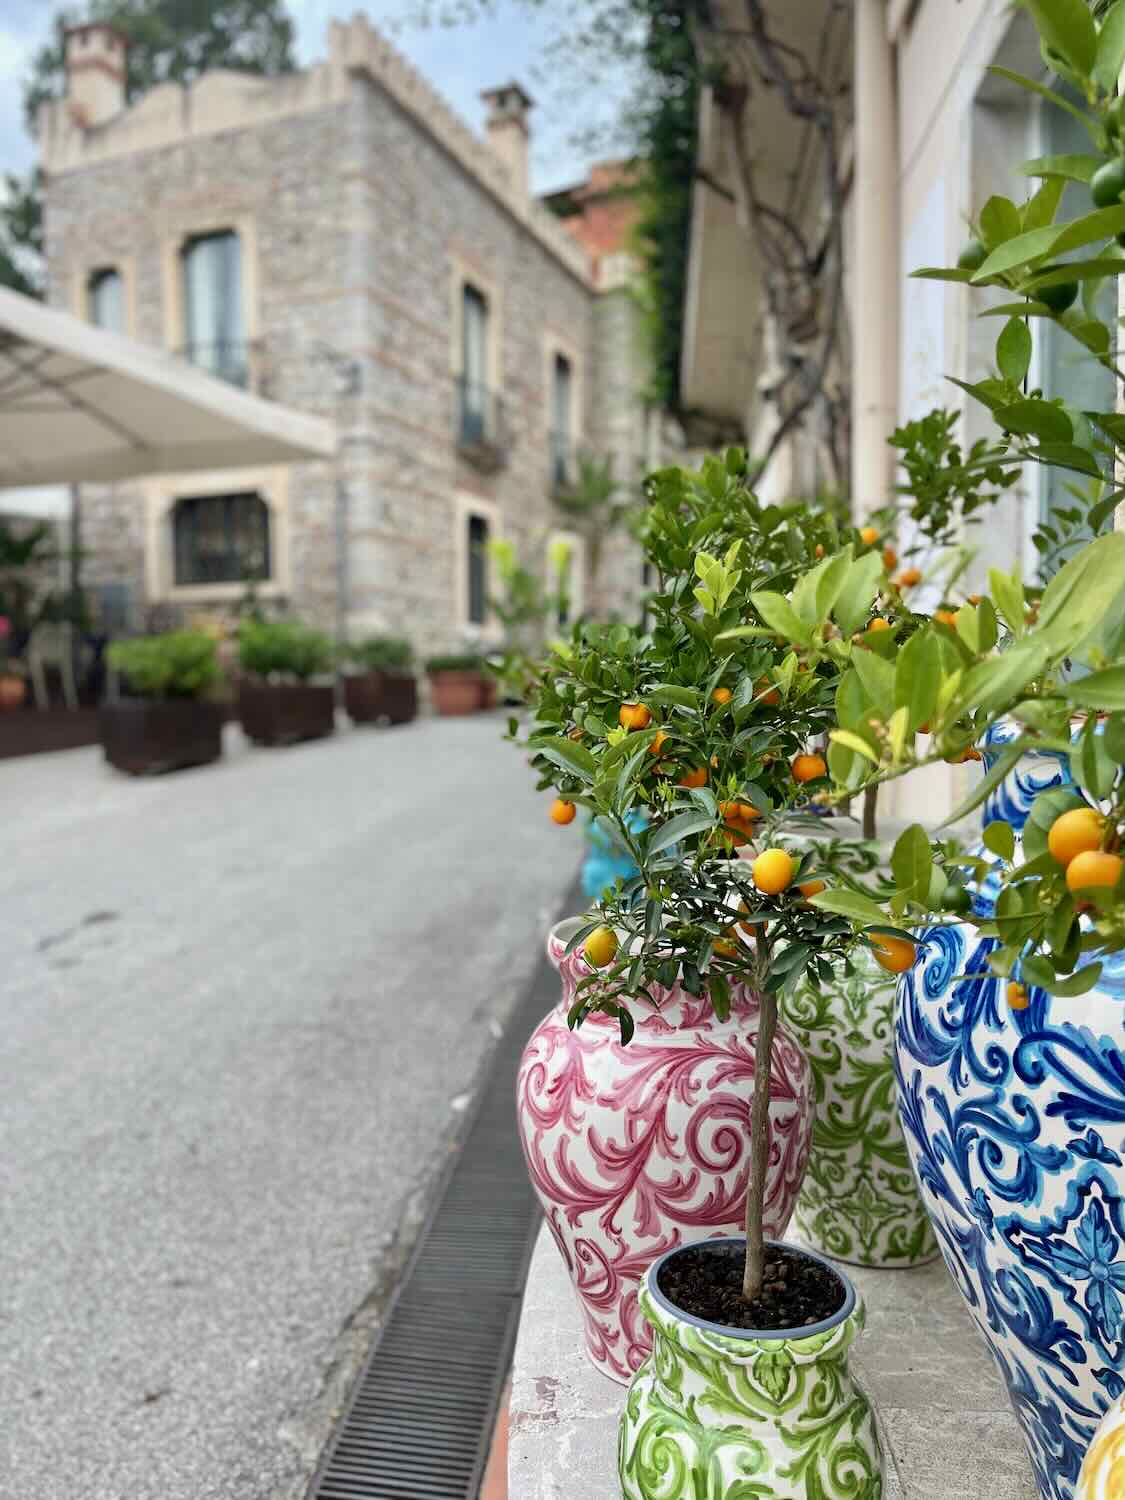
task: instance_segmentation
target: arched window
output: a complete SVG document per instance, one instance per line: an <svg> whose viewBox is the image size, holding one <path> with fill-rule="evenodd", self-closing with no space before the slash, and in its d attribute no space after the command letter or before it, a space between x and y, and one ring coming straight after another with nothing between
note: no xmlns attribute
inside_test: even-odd
<svg viewBox="0 0 1125 1500"><path fill-rule="evenodd" d="M175 586L266 581L271 575L269 511L261 496L254 492L188 497L177 501L172 514Z"/></svg>

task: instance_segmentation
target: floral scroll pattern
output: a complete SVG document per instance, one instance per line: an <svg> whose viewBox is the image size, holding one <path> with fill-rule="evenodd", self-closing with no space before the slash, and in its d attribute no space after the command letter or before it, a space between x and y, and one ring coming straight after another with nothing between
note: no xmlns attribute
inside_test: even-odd
<svg viewBox="0 0 1125 1500"><path fill-rule="evenodd" d="M895 981L864 951L853 958L856 973L816 987L803 982L785 1003L785 1016L812 1067L816 1102L816 1117L808 1167L797 1203L795 1221L804 1239L816 1249L841 1261L868 1266L907 1267L933 1259L939 1252L912 1173L898 1115L891 1050Z"/></svg>
<svg viewBox="0 0 1125 1500"><path fill-rule="evenodd" d="M749 1168L749 1102L752 1094L758 1006L752 993L735 989L729 1021L719 1023L707 1003L677 989L654 992L660 1010L635 1007L636 1031L628 1046L621 1045L616 1022L597 1014L572 1031L566 1017L583 961L553 940L552 956L563 982L562 1003L539 1024L525 1048L517 1079L518 1126L531 1179L580 1300L589 1356L606 1375L626 1383L651 1350L651 1335L637 1305L638 1286L648 1265L663 1252L702 1235L740 1232ZM791 1036L780 1026L772 1053L770 1114L771 1142L765 1206L766 1233L779 1236L789 1221L806 1164L813 1122L809 1068Z"/></svg>
<svg viewBox="0 0 1125 1500"><path fill-rule="evenodd" d="M652 1296L648 1280L640 1295L640 1307L655 1331L653 1357L632 1380L619 1434L619 1470L624 1500L814 1500L879 1500L883 1493L882 1458L870 1403L847 1369L848 1350L865 1321L861 1302L833 1328L799 1339L725 1336L679 1319Z"/></svg>

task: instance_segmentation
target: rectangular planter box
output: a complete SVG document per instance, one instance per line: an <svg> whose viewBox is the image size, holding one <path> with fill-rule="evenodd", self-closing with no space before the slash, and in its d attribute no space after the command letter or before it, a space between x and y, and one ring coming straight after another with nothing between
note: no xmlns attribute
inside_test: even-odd
<svg viewBox="0 0 1125 1500"><path fill-rule="evenodd" d="M98 731L106 760L117 769L132 775L161 772L213 762L221 758L224 705L209 700L123 698L103 703L98 709Z"/></svg>
<svg viewBox="0 0 1125 1500"><path fill-rule="evenodd" d="M417 688L415 678L409 673L375 671L344 676L344 703L348 714L355 723L370 723L385 719L394 724L408 722L417 715Z"/></svg>
<svg viewBox="0 0 1125 1500"><path fill-rule="evenodd" d="M431 671L429 678L433 705L436 713L442 716L457 716L475 713L484 707L484 681L477 671Z"/></svg>
<svg viewBox="0 0 1125 1500"><path fill-rule="evenodd" d="M297 682L275 683L245 677L240 680L238 695L239 719L244 733L255 743L265 745L283 745L330 735L334 730L334 688L330 685Z"/></svg>

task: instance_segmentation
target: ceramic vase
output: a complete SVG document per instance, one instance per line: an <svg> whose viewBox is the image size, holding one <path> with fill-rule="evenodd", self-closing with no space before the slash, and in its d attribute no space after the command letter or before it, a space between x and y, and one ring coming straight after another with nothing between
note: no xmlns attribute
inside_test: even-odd
<svg viewBox="0 0 1125 1500"><path fill-rule="evenodd" d="M1074 1500L1080 1464L1106 1409L1125 1387L1125 954L1107 962L1097 986L1080 997L1062 998L1032 988L1028 1008L1014 1012L1006 1003L1004 982L991 977L987 958L997 943L968 922L921 933L918 960L898 985L895 1062L902 1122L912 1160L943 1256L996 1360L1023 1430L1042 1500ZM1020 761L984 806L984 822L1003 817L1020 834L1036 795L1070 776L1065 758L1041 752ZM977 915L987 912L996 892L987 879L974 899ZM1001 725L986 749L986 764L1012 731Z"/></svg>
<svg viewBox="0 0 1125 1500"><path fill-rule="evenodd" d="M653 1353L630 1384L619 1431L618 1461L623 1500L759 1500L881 1500L883 1462L871 1404L848 1368L848 1351L864 1323L864 1306L845 1276L846 1302L833 1316L808 1328L772 1332L735 1330L683 1314L660 1291L657 1280L664 1256L645 1275L639 1304L654 1333Z"/></svg>
<svg viewBox="0 0 1125 1500"><path fill-rule="evenodd" d="M808 1166L796 1205L795 1224L805 1243L836 1260L869 1267L905 1268L926 1263L938 1255L937 1245L912 1172L898 1115L891 1049L896 981L864 948L853 953L853 976L838 968L832 982L813 985L805 979L784 1003L784 1017L812 1067L815 1096L815 1120Z"/></svg>
<svg viewBox="0 0 1125 1500"><path fill-rule="evenodd" d="M640 999L632 1006L636 1034L623 1046L616 1020L596 1012L575 1030L566 1024L578 980L588 972L580 951L564 953L569 935L585 919L573 919L552 929L547 951L563 982L560 1003L535 1029L523 1053L517 1080L518 1122L529 1174L578 1296L590 1359L616 1381L627 1382L649 1353L652 1337L636 1303L641 1277L654 1258L687 1241L742 1229L749 1168L749 1120L759 1008L752 992L732 985L730 1016L719 1022L707 1002L678 989L651 988L659 1010ZM772 1054L770 1092L770 1148L764 1214L766 1233L780 1235L790 1219L806 1163L813 1124L809 1068L789 1031L779 1023Z"/></svg>

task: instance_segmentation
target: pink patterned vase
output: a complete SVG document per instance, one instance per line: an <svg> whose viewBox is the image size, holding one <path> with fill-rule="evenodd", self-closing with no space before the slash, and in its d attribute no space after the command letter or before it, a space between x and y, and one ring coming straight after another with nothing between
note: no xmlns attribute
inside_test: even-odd
<svg viewBox="0 0 1125 1500"><path fill-rule="evenodd" d="M643 1273L653 1260L683 1242L742 1232L749 1163L749 1122L759 1005L752 991L732 986L731 1017L720 1023L707 1003L679 989L651 988L660 1010L641 1000L633 1009L636 1034L623 1046L616 1020L596 1013L573 1031L566 1019L579 979L588 971L579 950L566 956L566 942L583 919L571 919L552 928L546 949L562 980L562 1001L535 1029L522 1055L517 1084L518 1123L530 1177L580 1300L589 1355L601 1372L626 1384L651 1350L651 1332L636 1301ZM789 1032L778 1024L771 1062L770 1141L764 1221L766 1236L779 1239L788 1224L805 1170L814 1121L809 1066Z"/></svg>

